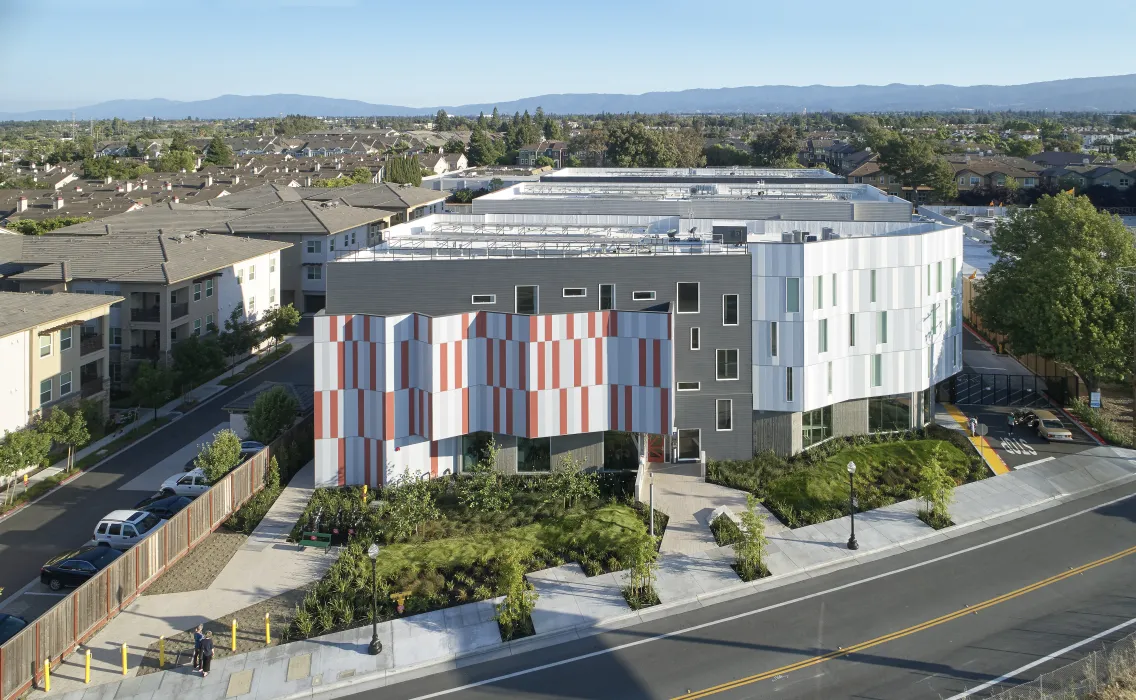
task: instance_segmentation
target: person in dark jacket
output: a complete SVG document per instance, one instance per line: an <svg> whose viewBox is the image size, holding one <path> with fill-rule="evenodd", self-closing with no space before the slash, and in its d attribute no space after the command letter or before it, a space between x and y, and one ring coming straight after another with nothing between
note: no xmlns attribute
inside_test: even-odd
<svg viewBox="0 0 1136 700"><path fill-rule="evenodd" d="M202 632L204 626L200 624L194 629L193 638L194 642L193 659L193 670L197 671L201 669L201 647L204 636Z"/></svg>
<svg viewBox="0 0 1136 700"><path fill-rule="evenodd" d="M202 676L205 677L209 675L211 663L214 653L213 635L211 631L206 632L201 644L201 657L202 667L201 665Z"/></svg>

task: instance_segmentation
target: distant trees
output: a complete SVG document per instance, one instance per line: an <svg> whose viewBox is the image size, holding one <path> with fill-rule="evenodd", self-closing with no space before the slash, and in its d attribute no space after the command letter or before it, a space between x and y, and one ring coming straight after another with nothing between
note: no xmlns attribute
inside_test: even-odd
<svg viewBox="0 0 1136 700"><path fill-rule="evenodd" d="M196 158L194 154L187 150L169 150L162 153L158 161L160 170L164 172L178 172L182 170L193 171L196 169Z"/></svg>
<svg viewBox="0 0 1136 700"><path fill-rule="evenodd" d="M103 179L108 176L118 179L134 179L145 173L153 172L151 168L145 164L137 161L123 160L107 156L86 158L83 162L83 169L85 177L93 179Z"/></svg>
<svg viewBox="0 0 1136 700"><path fill-rule="evenodd" d="M751 164L751 156L749 152L739 149L734 146L727 144L715 144L705 149L706 164L709 166L742 166Z"/></svg>
<svg viewBox="0 0 1136 700"><path fill-rule="evenodd" d="M484 128L475 126L472 132L467 153L467 159L471 165L482 166L496 163L503 153L498 144L492 140Z"/></svg>
<svg viewBox="0 0 1136 700"><path fill-rule="evenodd" d="M1023 158L1041 151L1042 147L1041 141L1036 139L1030 140L1023 139L1019 137L1011 137L1003 141L1001 145L1001 150L1007 155Z"/></svg>
<svg viewBox="0 0 1136 700"><path fill-rule="evenodd" d="M213 137L208 146L208 152L204 160L205 163L221 166L228 166L232 165L234 158L232 150L219 134Z"/></svg>
<svg viewBox="0 0 1136 700"><path fill-rule="evenodd" d="M450 119L445 110L439 109L436 113L433 126L434 126L434 131L439 132L448 131L451 127Z"/></svg>
<svg viewBox="0 0 1136 700"><path fill-rule="evenodd" d="M793 127L787 124L782 124L775 128L758 133L750 143L753 165L765 167L784 168L790 168L801 167L797 158L801 148L801 138L799 132Z"/></svg>
<svg viewBox="0 0 1136 700"><path fill-rule="evenodd" d="M316 187L331 188L344 187L353 185L370 183L373 179L374 175L370 169L365 167L361 166L354 168L350 176L341 176L333 178L324 178L313 181L312 186Z"/></svg>
<svg viewBox="0 0 1136 700"><path fill-rule="evenodd" d="M461 139L453 138L447 141L443 146L444 153L451 154L458 154L465 153L466 145Z"/></svg>
<svg viewBox="0 0 1136 700"><path fill-rule="evenodd" d="M92 220L92 217L55 217L39 220L23 219L7 225L7 227L25 235L41 235L64 227L81 223Z"/></svg>
<svg viewBox="0 0 1136 700"><path fill-rule="evenodd" d="M642 123L622 121L614 123L607 128L604 137L607 160L618 167L698 167L705 164L701 136L692 129L664 130L648 130Z"/></svg>
<svg viewBox="0 0 1136 700"><path fill-rule="evenodd" d="M898 178L903 186L911 188L913 194L919 186L930 187L941 201L952 200L958 193L953 170L948 162L936 152L929 141L915 137L904 135L895 135L878 145L881 171Z"/></svg>
<svg viewBox="0 0 1136 700"><path fill-rule="evenodd" d="M389 182L419 186L422 180L422 168L417 158L413 156L393 157L386 161L384 179Z"/></svg>
<svg viewBox="0 0 1136 700"><path fill-rule="evenodd" d="M300 115L289 115L277 121L274 126L274 133L281 136L292 136L321 129L325 126L323 122L317 118Z"/></svg>

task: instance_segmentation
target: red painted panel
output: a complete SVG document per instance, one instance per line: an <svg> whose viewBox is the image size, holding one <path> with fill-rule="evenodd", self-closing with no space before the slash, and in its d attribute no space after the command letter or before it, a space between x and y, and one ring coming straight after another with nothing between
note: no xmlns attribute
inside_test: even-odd
<svg viewBox="0 0 1136 700"><path fill-rule="evenodd" d="M485 341L485 354L484 352L486 371L486 386L494 386L494 359L493 355L495 340L486 338Z"/></svg>
<svg viewBox="0 0 1136 700"><path fill-rule="evenodd" d="M401 370L400 383L397 389L405 389L409 387L410 383L410 368L409 341L400 341L400 358Z"/></svg>
<svg viewBox="0 0 1136 700"><path fill-rule="evenodd" d="M638 386L647 386L647 348L646 339L638 339Z"/></svg>
<svg viewBox="0 0 1136 700"><path fill-rule="evenodd" d="M508 340L513 340L513 329L514 319L512 315L508 314L502 314L505 321L505 328L506 332L505 339Z"/></svg>
<svg viewBox="0 0 1136 700"><path fill-rule="evenodd" d="M597 314L594 312L588 314L588 338L592 338L596 336L595 327Z"/></svg>
<svg viewBox="0 0 1136 700"><path fill-rule="evenodd" d="M560 389L559 403L560 405L560 435L568 435L568 389Z"/></svg>
<svg viewBox="0 0 1136 700"><path fill-rule="evenodd" d="M492 424L492 431L496 433L501 433L500 408L500 387L492 387L492 413L493 417Z"/></svg>
<svg viewBox="0 0 1136 700"><path fill-rule="evenodd" d="M370 389L374 391L378 389L378 364L379 346L375 343L368 343L370 362L370 378L369 383Z"/></svg>
<svg viewBox="0 0 1136 700"><path fill-rule="evenodd" d="M475 337L480 338L484 338L488 337L486 328L487 326L487 318L485 312L479 312L476 314L475 327Z"/></svg>
<svg viewBox="0 0 1136 700"><path fill-rule="evenodd" d="M609 335L616 338L619 334L619 313L614 311L610 313L611 323L611 327L609 331Z"/></svg>
<svg viewBox="0 0 1136 700"><path fill-rule="evenodd" d="M653 347L653 356L654 360L653 365L653 380L651 386L656 387L661 387L661 340L656 339L652 341Z"/></svg>
<svg viewBox="0 0 1136 700"><path fill-rule="evenodd" d="M499 358L498 363L498 386L504 387L508 386L507 347L507 341L497 341Z"/></svg>
<svg viewBox="0 0 1136 700"><path fill-rule="evenodd" d="M440 387L440 391L448 391L448 375L449 371L448 360L448 343L442 343L439 347L439 365Z"/></svg>
<svg viewBox="0 0 1136 700"><path fill-rule="evenodd" d="M329 336L329 342L337 342L337 322L340 317L333 316L328 318Z"/></svg>
<svg viewBox="0 0 1136 700"><path fill-rule="evenodd" d="M513 433L513 413L514 409L513 404L514 399L513 390L506 388L505 391L505 434L512 435Z"/></svg>
<svg viewBox="0 0 1136 700"><path fill-rule="evenodd" d="M343 317L344 319L344 334L343 341L354 341L353 332L354 331L353 324L354 315L347 315Z"/></svg>
<svg viewBox="0 0 1136 700"><path fill-rule="evenodd" d="M552 381L551 388L558 389L562 386L561 382L560 371L561 366L560 357L560 341L551 341L552 351Z"/></svg>
<svg viewBox="0 0 1136 700"><path fill-rule="evenodd" d="M528 394L528 409L526 437L533 438L537 436L539 428L538 417L538 395L535 391Z"/></svg>
<svg viewBox="0 0 1136 700"><path fill-rule="evenodd" d="M647 459L649 463L661 463L665 461L664 442L663 434L649 434L647 437Z"/></svg>
<svg viewBox="0 0 1136 700"><path fill-rule="evenodd" d="M670 433L669 424L670 392L665 390L660 392L661 414L660 434L665 435Z"/></svg>
<svg viewBox="0 0 1136 700"><path fill-rule="evenodd" d="M329 392L330 406L329 434L328 437L335 438L341 437L341 432L338 425L339 413L339 399L342 390L334 390Z"/></svg>
<svg viewBox="0 0 1136 700"><path fill-rule="evenodd" d="M633 431L633 398L632 387L629 385L624 387L625 416L624 430L629 431Z"/></svg>
<svg viewBox="0 0 1136 700"><path fill-rule="evenodd" d="M574 339L574 314L569 313L565 315L566 321L566 332L565 339Z"/></svg>
<svg viewBox="0 0 1136 700"><path fill-rule="evenodd" d="M544 342L536 342L534 345L535 347L536 358L537 390L545 390L545 361Z"/></svg>
<svg viewBox="0 0 1136 700"><path fill-rule="evenodd" d="M338 484L341 486L346 485L345 462L345 439L339 438L337 441L338 476Z"/></svg>
<svg viewBox="0 0 1136 700"><path fill-rule="evenodd" d="M384 429L382 439L387 440L391 440L395 438L395 394L393 391L383 392L384 408Z"/></svg>
<svg viewBox="0 0 1136 700"><path fill-rule="evenodd" d="M595 341L595 384L600 385L604 384L604 339L597 337Z"/></svg>
<svg viewBox="0 0 1136 700"><path fill-rule="evenodd" d="M454 382L454 388L464 387L463 376L463 366L462 341L456 341L454 344L455 348L453 361L455 381Z"/></svg>
<svg viewBox="0 0 1136 700"><path fill-rule="evenodd" d="M528 317L529 331L528 342L536 342L538 339L538 317L533 316Z"/></svg>
<svg viewBox="0 0 1136 700"><path fill-rule="evenodd" d="M573 387L579 387L582 385L582 349L581 345L582 341L578 340L572 340L573 348L573 366L574 374Z"/></svg>
<svg viewBox="0 0 1136 700"><path fill-rule="evenodd" d="M357 436L363 436L366 434L365 425L365 391L360 389L356 391L357 397L357 410L358 414L357 423Z"/></svg>
<svg viewBox="0 0 1136 700"><path fill-rule="evenodd" d="M549 341L553 340L553 330L552 315L545 315L545 335L544 340Z"/></svg>

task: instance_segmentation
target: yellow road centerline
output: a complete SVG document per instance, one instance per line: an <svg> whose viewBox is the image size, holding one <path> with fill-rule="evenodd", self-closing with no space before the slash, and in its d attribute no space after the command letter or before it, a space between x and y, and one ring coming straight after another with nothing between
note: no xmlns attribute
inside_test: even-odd
<svg viewBox="0 0 1136 700"><path fill-rule="evenodd" d="M924 622L847 647L809 658L771 670L676 697L674 700L694 700L730 690L819 664L823 662L856 653L951 621L980 611L1090 570L1136 553L1136 546L1088 563L971 606L966 607Z"/></svg>

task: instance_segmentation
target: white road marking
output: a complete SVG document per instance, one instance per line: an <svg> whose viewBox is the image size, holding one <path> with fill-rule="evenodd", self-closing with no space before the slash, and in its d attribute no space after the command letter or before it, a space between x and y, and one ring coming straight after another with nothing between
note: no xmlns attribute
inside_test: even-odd
<svg viewBox="0 0 1136 700"><path fill-rule="evenodd" d="M1013 469L1020 469L1035 466L1042 463L1056 459L1051 456L1029 462L1025 464L1014 466Z"/></svg>
<svg viewBox="0 0 1136 700"><path fill-rule="evenodd" d="M24 595L35 596L44 596L63 597L69 594L68 593L62 592L44 592L28 591L22 594Z"/></svg>
<svg viewBox="0 0 1136 700"><path fill-rule="evenodd" d="M1000 440L1003 449L1011 454L1024 455L1037 455L1036 450L1028 443L1018 438L1008 437Z"/></svg>
<svg viewBox="0 0 1136 700"><path fill-rule="evenodd" d="M992 680L948 698L948 700L960 700L999 684L1004 681L1017 676L1033 668L1076 649L1136 623L1136 618L1132 618L1109 629L1065 647L1048 655L1031 662Z"/></svg>
<svg viewBox="0 0 1136 700"><path fill-rule="evenodd" d="M410 700L427 700L484 686L593 658L723 624L859 586L917 569L991 546L1136 497L1136 494L1130 494L1044 523L951 553L862 579L767 606L699 624L580 655L548 663L416 697Z"/></svg>

